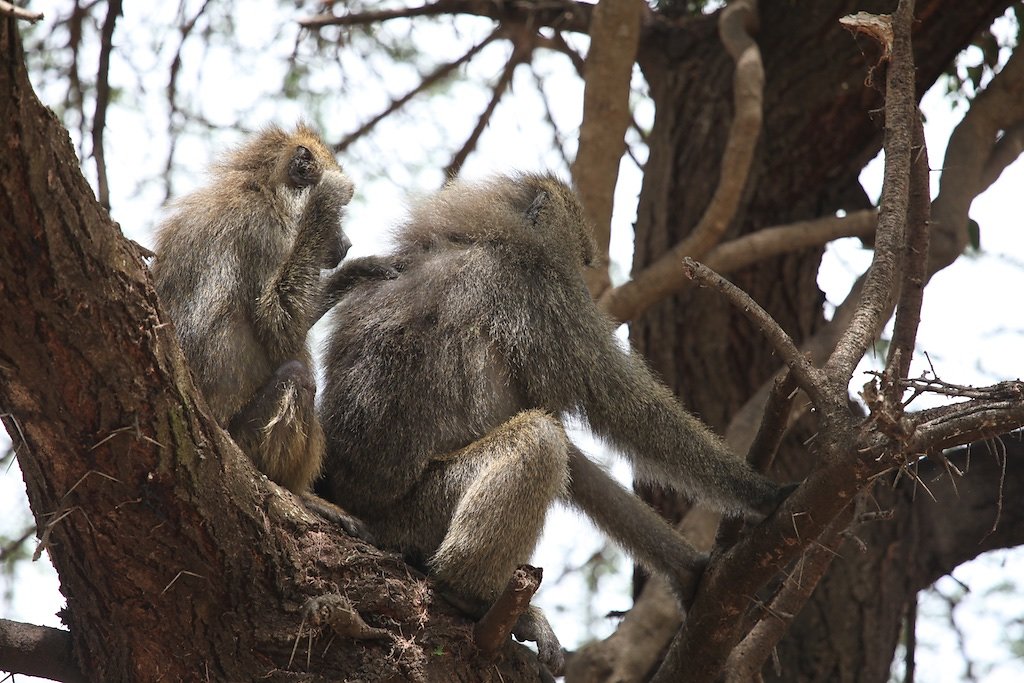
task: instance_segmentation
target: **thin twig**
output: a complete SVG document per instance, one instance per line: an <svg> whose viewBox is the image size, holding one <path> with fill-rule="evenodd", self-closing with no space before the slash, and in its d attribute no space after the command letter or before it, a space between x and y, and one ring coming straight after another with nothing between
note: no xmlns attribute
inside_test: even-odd
<svg viewBox="0 0 1024 683"><path fill-rule="evenodd" d="M442 65L424 77L417 86L401 97L394 100L381 112L362 125L355 131L349 134L333 146L335 153L341 153L354 142L374 128L379 122L405 105L414 97L447 77L454 71L467 63L483 49L502 34L502 29L498 28L456 60Z"/></svg>
<svg viewBox="0 0 1024 683"><path fill-rule="evenodd" d="M122 13L122 0L109 0L106 17L102 29L101 36L99 62L97 74L95 111L92 128L93 156L95 160L97 173L97 199L105 209L110 210L109 187L106 168L103 138L106 125L106 114L110 101L109 69L111 53L113 49L113 35L117 19Z"/></svg>
<svg viewBox="0 0 1024 683"><path fill-rule="evenodd" d="M810 365L806 358L800 353L793 341L771 316L747 294L730 282L705 266L687 258L683 262L683 268L687 275L699 283L710 286L717 290L752 322L765 336L790 370L797 383L820 408L829 404L826 379L820 370Z"/></svg>
<svg viewBox="0 0 1024 683"><path fill-rule="evenodd" d="M528 54L524 55L517 45L505 66L497 84L493 88L491 98L486 108L480 116L474 129L467 140L455 155L449 164L445 169L444 176L447 180L456 177L468 156L475 148L494 111L510 84L516 67L528 58Z"/></svg>

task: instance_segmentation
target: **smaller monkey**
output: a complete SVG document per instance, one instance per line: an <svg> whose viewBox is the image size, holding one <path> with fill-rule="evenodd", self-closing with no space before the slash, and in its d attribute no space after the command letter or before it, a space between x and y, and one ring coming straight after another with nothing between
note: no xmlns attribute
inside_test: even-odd
<svg viewBox="0 0 1024 683"><path fill-rule="evenodd" d="M321 511L330 510L310 494L312 482L320 472L324 449L324 434L315 413L315 383L306 338L308 330L353 284L365 279L396 277L396 272L376 256L355 259L338 266L351 245L339 226L341 213L353 194L353 184L315 131L301 122L292 132L270 126L212 166L209 184L178 200L157 233L156 257L152 269L157 293L170 317L193 375L214 416L262 472ZM334 509L334 515L351 533L357 525Z"/></svg>

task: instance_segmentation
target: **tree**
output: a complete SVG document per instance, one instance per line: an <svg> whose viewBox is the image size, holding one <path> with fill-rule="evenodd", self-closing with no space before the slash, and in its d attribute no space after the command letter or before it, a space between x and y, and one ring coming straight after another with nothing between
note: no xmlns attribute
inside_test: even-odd
<svg viewBox="0 0 1024 683"><path fill-rule="evenodd" d="M609 315L631 323L632 340L688 405L726 434L733 446L784 479L808 479L776 515L752 531L721 524L713 561L682 629L659 582L650 581L615 636L575 654L567 680L643 680L659 668L657 680L749 680L777 647L781 680L886 680L902 624L918 590L984 549L1020 545L1019 442L1000 442L1001 463L975 462L966 481L933 483L926 473L961 469L968 452L943 450L1008 433L1024 424L1023 386L1017 381L974 390L909 375L922 289L932 275L957 258L969 242L969 204L1016 156L1022 131L1021 57L1016 51L978 95L947 149L939 196L928 202L927 163L915 101L1009 1L821 3L735 1L707 16L683 2L519 3L438 0L422 7L363 11L355 5L305 21L326 45L328 26L371 26L402 17L476 13L490 18L513 49L490 99L494 104L506 93L514 71L544 46L572 55L586 80L580 143L573 172L606 253L610 199L627 129L630 74L639 63L656 109L637 218L633 280L615 288L606 270L593 273L590 289ZM478 651L470 625L401 560L345 536L260 478L204 410L159 307L138 249L124 240L100 204L108 204L102 135L109 94L101 59L91 131L99 204L83 178L64 130L31 93L15 19L2 21L0 122L7 152L0 164L1 413L17 448L40 538L60 573L68 626L74 664L52 676L96 680L209 679L533 680L537 664L522 649L506 648L493 658ZM874 240L874 266L827 323L814 279L825 242L845 234ZM895 308L897 315L885 369L865 392L867 419L850 406L847 387L854 368ZM645 493L695 539L713 539L719 522L655 491ZM331 640L320 614L302 612L308 598L342 592L358 615L337 626L344 635ZM883 120L887 177L877 217L856 177L883 142ZM859 10L894 13L890 36L852 38L838 19ZM903 410L905 397L931 391L960 395L959 403L914 413ZM458 172L479 139L494 108L491 103L447 169ZM102 25L103 51L108 54L121 3L110 2ZM589 32L592 46L584 63L562 35ZM686 255L724 272L746 295L697 265L680 266ZM940 503L911 495L912 484L925 482ZM866 551L843 551L853 529ZM852 23L866 32L878 21L863 16ZM939 489L960 487L955 504ZM453 71L428 74L428 85Z"/></svg>

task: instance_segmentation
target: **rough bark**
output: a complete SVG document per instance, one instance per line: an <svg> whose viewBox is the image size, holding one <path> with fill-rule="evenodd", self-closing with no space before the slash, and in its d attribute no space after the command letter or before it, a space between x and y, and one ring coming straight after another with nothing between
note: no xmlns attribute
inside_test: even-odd
<svg viewBox="0 0 1024 683"><path fill-rule="evenodd" d="M866 39L853 39L838 23L839 16L858 11L893 12L896 2L762 3L759 41L766 73L763 131L741 210L727 232L726 239L753 233L766 226L830 215L838 209L859 210L869 206L856 178L864 163L876 154L881 142L880 93L864 83L879 54ZM715 17L654 23L637 57L651 88L657 114L649 139L650 151L638 212L634 273L655 261L690 232L714 192L731 109L731 63L715 34ZM747 321L708 292L691 289L654 307L632 325L632 339L666 381L708 422L723 431L734 413L779 367L779 360ZM814 248L765 261L730 275L799 342L822 326L821 299L815 280L822 249ZM917 3L914 42L918 96L927 89L970 38L1010 3L1005 2L959 3L937 0ZM801 478L812 468L799 441L813 435L814 427L789 440L777 465L781 479ZM829 680L827 673L818 678L815 661L786 654L783 680ZM783 653L830 646L819 622L819 631L808 627L782 645ZM668 516L679 517L686 506L656 491L645 492ZM896 614L884 630L890 660L900 616ZM855 618L851 629L860 633L871 628Z"/></svg>
<svg viewBox="0 0 1024 683"><path fill-rule="evenodd" d="M459 616L398 558L374 550L306 511L294 496L261 477L209 415L192 382L165 315L159 309L146 265L99 204L82 176L66 131L36 99L26 76L15 20L0 19L0 236L0 412L15 443L32 510L68 602L64 615L80 672L90 681L191 680L536 680L535 657L509 642L498 662L486 662L475 652L471 624ZM308 598L343 593L373 627L387 629L388 637L363 640L333 636L305 624L303 608Z"/></svg>

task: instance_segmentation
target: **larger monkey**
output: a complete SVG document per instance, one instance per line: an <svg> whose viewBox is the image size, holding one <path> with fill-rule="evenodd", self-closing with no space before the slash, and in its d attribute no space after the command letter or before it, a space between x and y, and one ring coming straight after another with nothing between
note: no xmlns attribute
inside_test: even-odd
<svg viewBox="0 0 1024 683"><path fill-rule="evenodd" d="M192 373L213 414L264 474L295 493L305 494L320 471L324 448L322 431L315 413L311 357L305 343L308 330L339 297L359 279L394 276L393 270L374 258L355 259L322 278L321 269L335 268L350 246L340 227L340 214L353 195L353 186L317 133L302 123L291 132L269 126L212 167L210 183L179 200L167 220L159 227L153 273L157 292L172 321Z"/></svg>
<svg viewBox="0 0 1024 683"><path fill-rule="evenodd" d="M397 235L396 261L402 274L398 280L360 284L336 307L328 345L322 417L328 442L325 469L331 494L362 517L380 542L425 565L443 584L484 610L505 585L516 565L529 560L551 503L560 496L583 511L641 561L672 579L701 566L702 559L661 519L570 444L558 417L577 414L633 462L636 477L668 486L718 510L756 520L771 512L783 496L781 489L731 454L721 440L679 404L636 354L621 348L611 323L597 310L584 285L583 269L595 255L581 209L572 189L549 175L501 177L474 185L456 182L418 205ZM516 635L538 641L541 659L557 672L561 665L560 648L543 615L532 608L517 625Z"/></svg>

